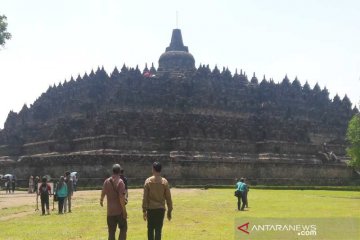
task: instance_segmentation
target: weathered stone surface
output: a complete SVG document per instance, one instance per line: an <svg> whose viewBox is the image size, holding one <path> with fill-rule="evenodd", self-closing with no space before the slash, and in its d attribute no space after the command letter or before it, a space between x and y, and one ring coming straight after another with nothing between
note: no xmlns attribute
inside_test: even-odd
<svg viewBox="0 0 360 240"><path fill-rule="evenodd" d="M319 164L313 159L314 163L306 163L294 156L278 155L267 156L256 154L237 155L224 154L220 156L216 153L194 153L174 152L170 153L148 152L126 152L110 150L101 150L66 154L53 154L24 157L17 161L2 167L6 171L15 171L15 175L22 176L32 172L42 175L48 174L53 177L57 178L64 172L70 169L80 172L81 179L80 186L95 185L100 186L105 177L109 175L112 164L119 163L126 168L126 173L132 185L141 185L150 172L152 161L159 161L163 163L163 174L170 180L173 185L184 184L232 184L235 177L246 176L252 184L264 184L307 185L311 184L324 185L335 185L350 184L360 180L353 171L342 164L329 164L325 165Z"/></svg>
<svg viewBox="0 0 360 240"><path fill-rule="evenodd" d="M357 111L346 96L342 100L336 95L332 101L326 88L322 90L316 84L312 90L306 82L303 86L297 78L291 83L287 76L277 85L272 79L259 81L255 75L249 80L244 72L232 74L228 69L219 70L216 66L213 70L203 64L195 69L195 61L182 42L181 31L174 30L173 38L165 53L171 53L171 60L161 55L158 72L154 67L144 69L143 73L137 68L129 68L124 65L119 73L117 67L109 76L102 67L91 73L49 88L29 108L25 105L19 113L10 112L6 121L4 129L0 131L0 156L8 156L13 162L0 161L0 168L15 172L21 176L49 173L59 175L66 169L74 169L84 172L84 176L93 176L102 177L112 163L121 160L125 165L129 177L134 179L148 175L147 164L156 159L164 161L165 166L176 166L170 177L192 179L202 178L227 179L242 175L257 179L273 178L278 179L294 178L299 179L305 176L310 179L328 178L351 179L351 171L346 169L344 162L346 141L345 134L348 121ZM324 142L328 142L328 148L340 158L338 164L321 161L321 147ZM137 154L142 155L140 163L137 165L132 161L139 158ZM91 157L87 158L80 154L92 152ZM184 152L183 156L171 157L172 154ZM95 168L87 167L93 160ZM298 172L296 168L297 164L303 164ZM164 155L151 155L158 152ZM117 151L126 153L121 156ZM287 170L289 175L283 175Z"/></svg>

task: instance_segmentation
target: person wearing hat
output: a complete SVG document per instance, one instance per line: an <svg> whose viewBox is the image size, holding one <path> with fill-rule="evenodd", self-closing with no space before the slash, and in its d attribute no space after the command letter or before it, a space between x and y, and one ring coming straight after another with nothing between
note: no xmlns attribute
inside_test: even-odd
<svg viewBox="0 0 360 240"><path fill-rule="evenodd" d="M103 206L103 201L106 195L107 201L107 214L108 236L108 240L115 240L115 235L117 226L119 227L120 231L118 240L126 240L127 234L127 213L125 205L125 195L126 191L124 182L121 180L120 175L121 166L118 164L114 164L112 168L112 175L104 181L103 187L101 192L100 205Z"/></svg>
<svg viewBox="0 0 360 240"><path fill-rule="evenodd" d="M40 194L41 203L42 215L45 215L45 205L46 207L46 212L49 216L50 213L49 208L49 196L51 193L51 186L47 183L47 179L48 178L44 177L42 178L42 182L38 190L39 196Z"/></svg>

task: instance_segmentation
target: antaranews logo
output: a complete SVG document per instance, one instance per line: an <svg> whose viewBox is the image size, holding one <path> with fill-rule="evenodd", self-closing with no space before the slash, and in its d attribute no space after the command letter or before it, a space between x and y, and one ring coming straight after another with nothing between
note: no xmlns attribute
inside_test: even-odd
<svg viewBox="0 0 360 240"><path fill-rule="evenodd" d="M359 239L360 231L359 224L360 226L360 220L356 218L254 218L248 217L250 218L235 218L235 223L234 228L235 232L234 236L236 240L247 240L251 238L253 240L279 240L298 239L315 240L319 239L336 240L341 239L352 240ZM339 231L339 229L347 229L343 232ZM336 224L337 228L333 228Z"/></svg>
<svg viewBox="0 0 360 240"><path fill-rule="evenodd" d="M242 225L237 227L237 229L247 234L249 234L248 230L249 228L249 222L246 223Z"/></svg>
<svg viewBox="0 0 360 240"><path fill-rule="evenodd" d="M298 234L296 235L307 236L316 236L316 225L312 225L292 224L254 224L250 229L249 226L250 222L241 225L237 227L237 229L247 234L250 234L249 230L254 231L260 231L264 232L269 231L277 232L288 231L296 232Z"/></svg>

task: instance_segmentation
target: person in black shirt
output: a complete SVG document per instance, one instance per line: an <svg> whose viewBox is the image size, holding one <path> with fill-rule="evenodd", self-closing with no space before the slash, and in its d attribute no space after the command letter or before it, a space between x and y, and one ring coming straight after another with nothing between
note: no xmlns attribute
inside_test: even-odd
<svg viewBox="0 0 360 240"><path fill-rule="evenodd" d="M16 180L14 176L13 177L11 181L11 185L12 193L14 193L16 186Z"/></svg>
<svg viewBox="0 0 360 240"><path fill-rule="evenodd" d="M45 177L42 178L42 183L39 188L38 191L39 196L40 194L41 203L42 215L45 215L45 205L46 207L46 211L48 215L50 214L49 207L49 196L51 193L51 188L49 184L47 182L47 178Z"/></svg>

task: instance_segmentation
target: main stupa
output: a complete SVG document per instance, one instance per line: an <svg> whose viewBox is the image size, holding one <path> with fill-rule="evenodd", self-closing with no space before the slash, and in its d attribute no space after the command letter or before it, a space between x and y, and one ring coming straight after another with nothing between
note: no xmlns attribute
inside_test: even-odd
<svg viewBox="0 0 360 240"><path fill-rule="evenodd" d="M160 56L159 61L159 66L158 71L162 72L185 71L195 71L195 62L194 57L190 54L187 46L184 46L181 31L180 29L174 29L172 33L171 42L169 47L167 47L165 52Z"/></svg>

